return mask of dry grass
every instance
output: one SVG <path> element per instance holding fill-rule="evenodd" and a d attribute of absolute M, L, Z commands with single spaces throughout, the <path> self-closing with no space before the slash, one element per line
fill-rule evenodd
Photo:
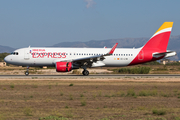
<path fill-rule="evenodd" d="M 103 120 L 116 119 L 146 119 L 176 119 L 180 118 L 180 82 L 146 82 L 106 81 L 81 81 L 75 80 L 73 81 L 74 86 L 68 86 L 73 82 L 67 80 L 47 80 L 47 79 L 43 81 L 33 80 L 22 81 L 24 80 L 17 81 L 11 80 L 1 80 L 0 83 L 0 119 L 4 120 L 9 119 L 16 119 L 20 120 L 29 119 L 50 119 L 48 118 L 57 119 L 80 119 L 84 120 L 91 119 Z M 125 78 L 126 81 L 129 78 Z"/>

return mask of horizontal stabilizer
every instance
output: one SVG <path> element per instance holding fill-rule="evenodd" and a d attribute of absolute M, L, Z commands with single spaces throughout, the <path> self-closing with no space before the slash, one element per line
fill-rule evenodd
<path fill-rule="evenodd" d="M 153 57 L 158 58 L 164 56 L 164 58 L 171 57 L 171 56 L 175 56 L 176 54 L 176 52 L 174 51 L 166 51 L 168 52 L 158 53 L 153 53 Z"/>

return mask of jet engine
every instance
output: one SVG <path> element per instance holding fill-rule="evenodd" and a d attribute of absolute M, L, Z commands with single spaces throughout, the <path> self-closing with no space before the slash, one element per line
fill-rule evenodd
<path fill-rule="evenodd" d="M 56 62 L 56 71 L 59 72 L 68 72 L 72 70 L 72 62 Z"/>

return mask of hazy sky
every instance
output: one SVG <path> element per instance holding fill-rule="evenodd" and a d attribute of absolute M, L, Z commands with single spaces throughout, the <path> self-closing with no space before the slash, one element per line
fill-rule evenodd
<path fill-rule="evenodd" d="M 171 35 L 180 35 L 180 0 L 0 0 L 0 45 L 9 46 L 15 48 L 33 46 L 51 46 L 60 42 L 73 41 L 105 40 L 106 39 L 128 38 L 129 37 L 135 38 L 142 37 L 151 37 L 161 25 L 164 21 L 173 21 L 174 23 L 173 29 Z"/>

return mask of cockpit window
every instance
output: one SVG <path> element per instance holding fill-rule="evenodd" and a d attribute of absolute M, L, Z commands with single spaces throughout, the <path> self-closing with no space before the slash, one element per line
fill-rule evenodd
<path fill-rule="evenodd" d="M 12 52 L 11 55 L 15 55 L 15 52 Z"/>
<path fill-rule="evenodd" d="M 12 52 L 11 55 L 18 55 L 18 52 Z"/>

